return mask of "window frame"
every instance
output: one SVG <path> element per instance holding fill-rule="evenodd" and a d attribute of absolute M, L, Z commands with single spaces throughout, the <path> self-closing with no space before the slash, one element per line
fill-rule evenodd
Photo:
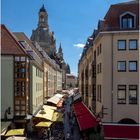
<path fill-rule="evenodd" d="M 102 51 L 102 46 L 100 42 L 99 49 L 101 51 L 99 51 L 101 55 Z"/>
<path fill-rule="evenodd" d="M 125 51 L 126 49 L 126 40 L 118 40 L 118 48 L 117 46 L 118 51 Z M 124 41 L 125 43 L 125 48 L 124 49 L 120 49 L 119 46 L 119 41 Z"/>
<path fill-rule="evenodd" d="M 136 39 L 130 39 L 129 42 L 129 50 L 138 50 L 138 40 Z M 130 41 L 136 41 L 136 48 L 135 49 L 131 48 L 130 47 Z"/>
<path fill-rule="evenodd" d="M 136 85 L 129 85 L 129 99 L 129 104 L 138 104 L 138 86 Z M 136 91 L 136 102 L 134 103 L 132 103 L 134 102 L 130 103 L 130 91 Z M 135 89 L 131 88 L 130 89 L 131 86 L 135 86 L 136 88 Z"/>
<path fill-rule="evenodd" d="M 103 72 L 102 71 L 102 65 L 103 64 L 99 63 L 99 73 Z"/>
<path fill-rule="evenodd" d="M 137 72 L 138 70 L 138 65 L 136 60 L 132 61 L 129 61 L 129 72 Z M 130 70 L 130 63 L 131 63 L 134 62 L 136 63 L 136 70 Z"/>
<path fill-rule="evenodd" d="M 97 56 L 99 56 L 100 52 L 100 50 L 98 49 L 100 49 L 98 45 L 97 50 Z"/>
<path fill-rule="evenodd" d="M 120 29 L 134 29 L 136 28 L 136 15 L 134 13 L 128 11 L 124 12 L 124 13 L 120 15 Z M 131 16 L 126 18 L 127 20 L 127 27 L 125 28 L 123 26 L 123 17 L 127 15 Z M 128 27 L 128 19 L 130 19 L 130 17 L 133 17 L 132 25 L 133 23 L 132 27 Z"/>
<path fill-rule="evenodd" d="M 126 104 L 126 91 L 127 89 L 126 90 L 126 85 L 118 85 L 117 88 L 117 104 Z M 119 98 L 118 93 L 119 95 L 119 90 L 121 90 L 125 91 L 125 98 L 123 99 L 119 99 L 118 96 Z M 124 100 L 125 102 L 120 102 L 118 101 L 123 101 Z M 125 89 L 122 88 L 123 86 L 124 88 Z M 120 88 L 119 89 L 119 87 L 120 87 Z"/>
<path fill-rule="evenodd" d="M 117 61 L 117 71 L 120 72 L 126 72 L 126 61 L 124 60 L 122 61 Z M 120 62 L 125 62 L 125 70 L 119 70 L 118 67 L 118 63 Z"/>

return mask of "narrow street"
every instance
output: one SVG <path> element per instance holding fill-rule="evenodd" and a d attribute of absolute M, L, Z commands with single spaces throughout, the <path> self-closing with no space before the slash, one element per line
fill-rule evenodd
<path fill-rule="evenodd" d="M 71 89 L 70 94 L 65 102 L 64 109 L 65 107 L 64 118 L 64 128 L 65 140 L 80 140 L 80 134 L 78 124 L 76 123 L 76 119 L 73 115 L 72 117 L 73 114 L 72 113 L 72 107 L 71 109 L 72 105 L 72 101 L 73 103 L 72 99 L 72 95 L 73 93 Z"/>
<path fill-rule="evenodd" d="M 65 110 L 64 115 L 64 121 L 63 119 L 64 123 L 64 129 L 65 139 L 71 139 L 72 133 L 71 135 L 71 130 L 70 119 L 70 115 L 71 107 L 70 106 L 71 100 L 69 97 L 65 100 L 64 107 Z"/>

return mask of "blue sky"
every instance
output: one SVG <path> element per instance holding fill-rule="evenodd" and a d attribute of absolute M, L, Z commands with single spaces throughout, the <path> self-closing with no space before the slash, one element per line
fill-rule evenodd
<path fill-rule="evenodd" d="M 2 8 L 1 13 L 2 17 L 1 22 L 6 25 L 11 32 L 23 32 L 29 37 L 31 36 L 32 30 L 36 28 L 37 27 L 38 19 L 38 12 L 43 3 L 48 13 L 48 17 L 49 27 L 52 32 L 53 30 L 55 34 L 57 49 L 59 46 L 60 42 L 61 42 L 66 63 L 69 63 L 71 70 L 71 72 L 77 75 L 78 65 L 78 60 L 80 59 L 80 55 L 82 51 L 83 44 L 85 44 L 87 37 L 91 35 L 93 31 L 97 26 L 98 21 L 99 19 L 103 19 L 111 4 L 113 4 L 123 2 L 128 0 L 2 0 L 1 2 L 1 6 Z"/>

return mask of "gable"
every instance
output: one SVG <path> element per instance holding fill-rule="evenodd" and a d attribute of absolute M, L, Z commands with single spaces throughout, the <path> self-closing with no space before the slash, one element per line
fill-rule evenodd
<path fill-rule="evenodd" d="M 25 55 L 25 54 L 24 50 L 20 47 L 20 45 L 17 40 L 13 37 L 12 33 L 10 33 L 10 31 L 3 25 L 1 25 L 1 54 L 13 55 L 17 54 L 15 55 Z"/>

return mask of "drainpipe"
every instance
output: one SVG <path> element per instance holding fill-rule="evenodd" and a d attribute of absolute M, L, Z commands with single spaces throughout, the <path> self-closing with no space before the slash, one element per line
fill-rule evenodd
<path fill-rule="evenodd" d="M 113 122 L 113 79 L 114 81 L 113 72 L 113 62 L 114 58 L 113 49 L 113 38 L 114 34 L 112 34 L 111 39 L 111 50 L 112 62 L 111 61 L 112 65 L 111 78 L 111 122 Z"/>

